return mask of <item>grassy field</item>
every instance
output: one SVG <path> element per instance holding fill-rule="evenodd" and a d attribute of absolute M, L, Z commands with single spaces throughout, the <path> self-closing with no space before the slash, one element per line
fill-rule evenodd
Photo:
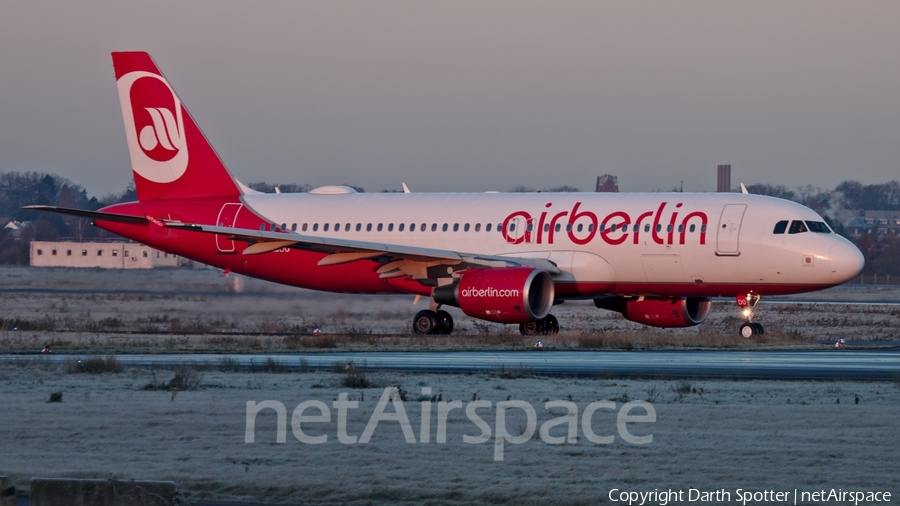
<path fill-rule="evenodd" d="M 533 345 L 513 327 L 480 323 L 451 308 L 458 327 L 453 337 L 416 337 L 407 330 L 417 307 L 410 296 L 366 296 L 319 293 L 223 275 L 215 270 L 118 271 L 0 268 L 0 353 L 34 354 L 49 343 L 56 353 L 78 352 L 106 357 L 61 365 L 0 365 L 0 475 L 10 475 L 21 490 L 35 476 L 175 480 L 188 499 L 293 504 L 608 504 L 609 490 L 646 491 L 657 489 L 850 490 L 898 490 L 900 438 L 895 434 L 900 383 L 691 380 L 674 381 L 538 378 L 523 369 L 475 375 L 417 375 L 401 373 L 362 373 L 337 366 L 334 371 L 283 373 L 277 365 L 260 372 L 235 371 L 224 360 L 217 371 L 124 369 L 112 355 L 127 353 L 281 351 L 519 349 Z M 898 307 L 877 302 L 898 299 L 898 289 L 842 287 L 793 298 L 801 303 L 762 303 L 757 314 L 769 331 L 763 339 L 748 341 L 735 335 L 739 319 L 731 303 L 716 302 L 708 322 L 690 329 L 650 330 L 586 303 L 567 303 L 553 309 L 565 330 L 543 343 L 557 349 L 660 349 L 694 347 L 756 349 L 824 347 L 818 339 L 895 340 L 900 317 Z M 480 416 L 494 428 L 498 402 L 518 399 L 536 407 L 538 426 L 560 414 L 543 408 L 548 401 L 572 402 L 582 411 L 593 401 L 610 400 L 618 408 L 631 401 L 650 401 L 657 419 L 636 431 L 654 437 L 650 444 L 634 445 L 617 438 L 610 444 L 591 443 L 579 427 L 576 441 L 550 445 L 536 434 L 522 444 L 506 444 L 503 461 L 494 460 L 495 438 L 479 445 L 462 440 L 480 431 L 460 409 L 447 418 L 447 442 L 436 443 L 435 414 L 428 425 L 429 443 L 409 443 L 396 422 L 382 422 L 368 444 L 340 444 L 335 416 L 310 433 L 329 436 L 325 444 L 302 444 L 291 431 L 292 410 L 303 401 L 319 401 L 330 407 L 344 393 L 359 406 L 348 420 L 347 433 L 360 436 L 386 387 L 399 388 L 418 442 L 427 389 L 441 401 L 490 401 Z M 247 402 L 279 401 L 286 407 L 287 438 L 276 443 L 277 418 L 272 410 L 258 414 L 254 444 L 245 443 Z M 615 411 L 598 411 L 591 427 L 598 434 L 616 434 Z M 529 428 L 522 411 L 511 410 L 505 422 L 513 435 Z M 824 304 L 812 300 L 858 299 L 862 304 Z M 565 436 L 565 426 L 556 426 L 548 434 Z"/>
<path fill-rule="evenodd" d="M 424 300 L 415 305 L 413 296 L 334 294 L 298 289 L 241 277 L 228 276 L 211 269 L 117 270 L 5 267 L 0 268 L 0 353 L 34 353 L 49 344 L 56 352 L 102 353 L 286 351 L 401 349 L 461 350 L 466 349 L 518 349 L 532 345 L 534 339 L 521 338 L 515 325 L 492 324 L 469 318 L 453 307 L 449 309 L 457 322 L 453 337 L 419 337 L 409 331 L 414 312 L 426 307 Z M 767 327 L 767 333 L 759 339 L 745 340 L 736 335 L 741 320 L 732 302 L 716 301 L 707 321 L 696 327 L 681 329 L 654 329 L 626 321 L 619 314 L 595 308 L 591 302 L 571 301 L 553 308 L 563 327 L 560 335 L 543 339 L 545 347 L 561 349 L 666 349 L 692 347 L 717 348 L 821 348 L 820 340 L 895 340 L 900 320 L 900 307 L 880 304 L 828 304 L 803 300 L 851 299 L 862 301 L 900 300 L 900 288 L 849 286 L 793 297 L 795 303 L 761 302 L 756 319 Z M 322 336 L 312 336 L 315 328 L 321 329 Z"/>
<path fill-rule="evenodd" d="M 301 504 L 607 504 L 609 490 L 689 489 L 814 490 L 835 488 L 900 492 L 896 414 L 900 399 L 900 385 L 889 383 L 734 381 L 659 381 L 508 377 L 500 375 L 413 375 L 401 373 L 254 373 L 128 370 L 102 373 L 103 368 L 53 368 L 4 366 L 0 371 L 0 474 L 7 474 L 23 489 L 33 476 L 174 480 L 189 499 Z M 654 436 L 650 444 L 632 445 L 616 435 L 616 411 L 599 411 L 592 420 L 592 431 L 616 437 L 610 445 L 588 442 L 579 426 L 576 441 L 549 445 L 536 434 L 522 444 L 506 444 L 503 461 L 494 460 L 494 438 L 482 444 L 465 444 L 463 435 L 477 436 L 480 430 L 458 409 L 447 418 L 447 442 L 436 443 L 436 416 L 432 407 L 429 443 L 421 443 L 420 421 L 424 386 L 445 401 L 490 401 L 493 406 L 478 412 L 495 429 L 496 403 L 510 399 L 528 402 L 536 408 L 538 426 L 561 413 L 543 409 L 548 400 L 574 402 L 581 411 L 594 400 L 611 400 L 617 408 L 634 399 L 652 403 L 657 421 L 631 428 L 634 435 Z M 318 400 L 330 407 L 342 392 L 359 405 L 348 417 L 347 434 L 360 437 L 384 390 L 398 386 L 408 398 L 403 403 L 417 442 L 408 444 L 397 422 L 381 422 L 367 444 L 341 444 L 337 439 L 336 410 L 328 423 L 304 426 L 308 435 L 328 435 L 325 444 L 303 444 L 291 433 L 291 412 L 301 401 Z M 254 443 L 246 443 L 246 403 L 275 400 L 287 407 L 286 442 L 276 443 L 277 417 L 272 409 L 257 416 Z M 510 433 L 518 436 L 528 428 L 522 411 L 510 410 L 505 421 Z M 566 435 L 565 425 L 550 431 L 551 436 Z M 48 402 L 55 393 L 59 402 Z"/>

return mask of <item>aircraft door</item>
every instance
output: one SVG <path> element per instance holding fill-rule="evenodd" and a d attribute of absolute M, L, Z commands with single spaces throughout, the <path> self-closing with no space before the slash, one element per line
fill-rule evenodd
<path fill-rule="evenodd" d="M 726 204 L 723 209 L 717 231 L 717 250 L 716 254 L 719 256 L 740 256 L 739 241 L 739 235 L 742 221 L 746 208 L 746 204 Z"/>
<path fill-rule="evenodd" d="M 217 221 L 216 225 L 222 227 L 233 227 L 235 226 L 238 213 L 243 205 L 239 203 L 225 203 L 221 209 Z M 224 254 L 235 253 L 235 242 L 224 235 L 215 234 L 217 248 L 219 252 Z"/>
<path fill-rule="evenodd" d="M 527 221 L 519 217 L 515 217 L 506 223 L 506 233 L 507 241 L 514 244 L 525 242 L 526 232 L 525 232 L 526 222 Z"/>

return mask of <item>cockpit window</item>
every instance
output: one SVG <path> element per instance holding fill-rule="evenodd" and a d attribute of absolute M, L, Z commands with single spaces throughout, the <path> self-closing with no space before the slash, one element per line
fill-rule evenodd
<path fill-rule="evenodd" d="M 806 225 L 811 232 L 820 233 L 831 233 L 831 231 L 825 222 L 806 221 Z"/>
<path fill-rule="evenodd" d="M 773 232 L 773 234 L 783 234 L 787 228 L 788 222 L 787 220 L 782 220 L 784 221 L 779 221 L 775 226 Z"/>
<path fill-rule="evenodd" d="M 788 232 L 790 234 L 794 234 L 801 233 L 809 231 L 803 221 L 795 220 L 791 222 Z"/>

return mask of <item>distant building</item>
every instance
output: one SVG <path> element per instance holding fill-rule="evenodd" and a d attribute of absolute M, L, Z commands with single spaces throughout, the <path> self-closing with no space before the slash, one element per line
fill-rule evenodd
<path fill-rule="evenodd" d="M 725 165 L 718 165 L 717 170 L 717 192 L 731 192 L 731 164 Z"/>
<path fill-rule="evenodd" d="M 32 241 L 30 247 L 30 265 L 42 267 L 78 267 L 85 268 L 96 267 L 114 269 L 144 269 L 160 267 L 177 267 L 191 263 L 173 254 L 161 252 L 143 244 L 127 242 L 87 242 L 65 241 Z"/>
<path fill-rule="evenodd" d="M 17 238 L 20 237 L 21 233 L 23 229 L 29 222 L 21 222 L 12 220 L 8 221 L 4 227 L 4 229 L 11 231 L 12 236 Z"/>
<path fill-rule="evenodd" d="M 596 187 L 595 192 L 619 192 L 617 177 L 612 175 L 606 174 L 597 177 Z"/>
<path fill-rule="evenodd" d="M 896 236 L 900 235 L 900 211 L 860 210 L 844 210 L 838 213 L 837 220 L 843 225 L 846 235 L 852 238 L 857 238 L 869 234 L 874 234 L 879 237 Z"/>

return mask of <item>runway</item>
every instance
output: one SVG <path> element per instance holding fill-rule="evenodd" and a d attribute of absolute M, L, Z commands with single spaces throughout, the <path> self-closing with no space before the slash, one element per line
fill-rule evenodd
<path fill-rule="evenodd" d="M 857 350 L 843 349 L 814 351 L 521 351 L 499 352 L 394 352 L 220 355 L 216 354 L 192 354 L 120 355 L 116 357 L 123 367 L 172 368 L 187 366 L 236 370 L 279 370 L 290 371 L 346 369 L 350 367 L 366 371 L 400 371 L 424 373 L 505 373 L 515 375 L 628 378 L 714 378 L 747 379 L 900 381 L 900 350 Z M 13 364 L 38 363 L 64 364 L 68 361 L 85 359 L 89 357 L 74 355 L 2 355 L 0 362 Z"/>

